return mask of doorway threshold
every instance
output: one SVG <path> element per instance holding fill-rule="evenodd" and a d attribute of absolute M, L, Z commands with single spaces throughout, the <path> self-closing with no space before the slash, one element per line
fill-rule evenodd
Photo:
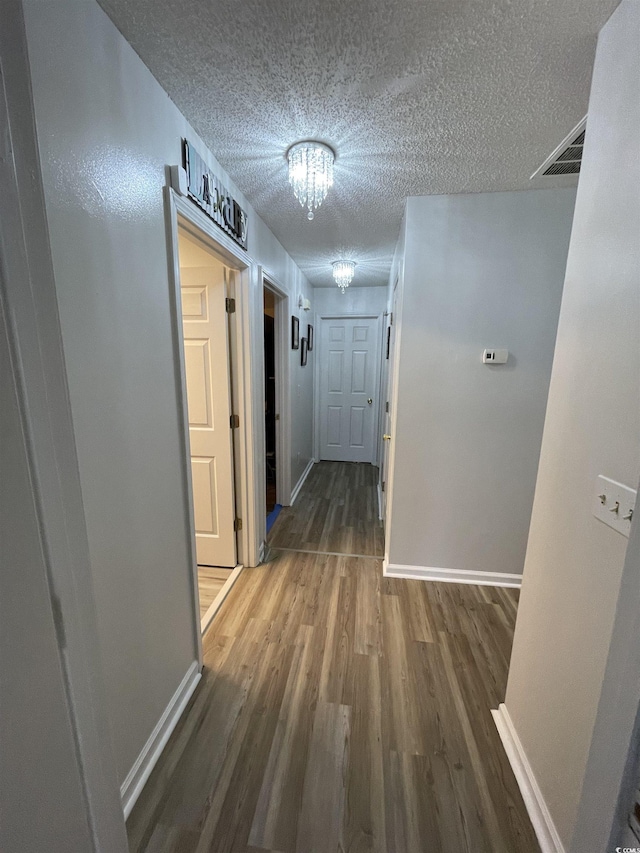
<path fill-rule="evenodd" d="M 229 577 L 220 590 L 218 594 L 201 619 L 201 634 L 204 635 L 227 596 L 243 569 L 243 565 L 237 565 L 231 572 Z"/>
<path fill-rule="evenodd" d="M 384 559 L 383 555 L 375 555 L 355 553 L 348 553 L 337 551 L 328 551 L 292 548 L 286 548 L 278 546 L 271 546 L 274 552 L 289 552 L 305 554 L 312 554 L 322 556 L 331 556 L 352 558 L 365 559 L 369 559 L 381 561 Z"/>

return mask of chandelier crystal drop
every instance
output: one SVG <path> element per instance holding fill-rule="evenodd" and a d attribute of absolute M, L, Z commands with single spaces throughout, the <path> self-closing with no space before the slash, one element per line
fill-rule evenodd
<path fill-rule="evenodd" d="M 287 157 L 289 168 L 289 180 L 295 195 L 302 207 L 307 209 L 307 219 L 313 220 L 315 210 L 323 203 L 329 189 L 333 184 L 333 168 L 335 157 L 334 151 L 325 144 L 310 140 L 295 143 L 287 152 Z"/>
<path fill-rule="evenodd" d="M 332 262 L 333 272 L 333 277 L 338 286 L 344 294 L 354 276 L 356 264 L 354 261 L 342 260 Z"/>

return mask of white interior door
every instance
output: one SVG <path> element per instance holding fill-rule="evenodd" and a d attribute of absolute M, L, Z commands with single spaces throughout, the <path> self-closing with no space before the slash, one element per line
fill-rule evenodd
<path fill-rule="evenodd" d="M 197 561 L 201 565 L 232 567 L 236 565 L 235 502 L 229 369 L 228 325 L 225 302 L 226 292 L 226 270 L 222 263 L 190 237 L 180 232 L 181 289 L 186 379 Z"/>
<path fill-rule="evenodd" d="M 379 365 L 379 323 L 377 317 L 320 318 L 320 458 L 325 460 L 375 463 L 377 404 L 375 398 Z"/>

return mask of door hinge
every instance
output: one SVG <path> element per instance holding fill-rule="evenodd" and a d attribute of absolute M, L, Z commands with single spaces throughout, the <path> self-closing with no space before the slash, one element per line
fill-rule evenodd
<path fill-rule="evenodd" d="M 234 523 L 234 532 L 236 532 L 241 531 L 243 526 L 242 519 L 240 518 L 235 518 Z"/>
<path fill-rule="evenodd" d="M 240 422 L 239 415 L 233 413 L 230 417 L 230 425 L 231 429 L 239 428 L 240 424 Z"/>
<path fill-rule="evenodd" d="M 381 491 L 384 492 L 385 492 L 385 481 L 382 481 L 381 487 Z"/>
<path fill-rule="evenodd" d="M 226 313 L 231 314 L 236 312 L 236 302 L 235 298 L 226 297 L 225 300 Z"/>
<path fill-rule="evenodd" d="M 275 421 L 279 421 L 280 419 L 280 415 L 281 414 L 277 413 L 275 415 Z"/>
<path fill-rule="evenodd" d="M 388 413 L 389 413 L 389 402 L 387 401 L 385 405 L 385 412 Z"/>
<path fill-rule="evenodd" d="M 393 312 L 391 312 L 390 315 L 390 322 L 389 320 L 391 327 L 393 324 Z"/>

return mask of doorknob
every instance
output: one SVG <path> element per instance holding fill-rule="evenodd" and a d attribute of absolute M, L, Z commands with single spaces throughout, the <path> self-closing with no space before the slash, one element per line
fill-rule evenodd
<path fill-rule="evenodd" d="M 389 434 L 383 434 L 383 439 L 384 441 L 388 441 L 391 439 L 391 435 Z"/>
<path fill-rule="evenodd" d="M 373 401 L 372 398 L 368 398 L 368 401 L 367 401 L 369 405 L 371 405 Z"/>

